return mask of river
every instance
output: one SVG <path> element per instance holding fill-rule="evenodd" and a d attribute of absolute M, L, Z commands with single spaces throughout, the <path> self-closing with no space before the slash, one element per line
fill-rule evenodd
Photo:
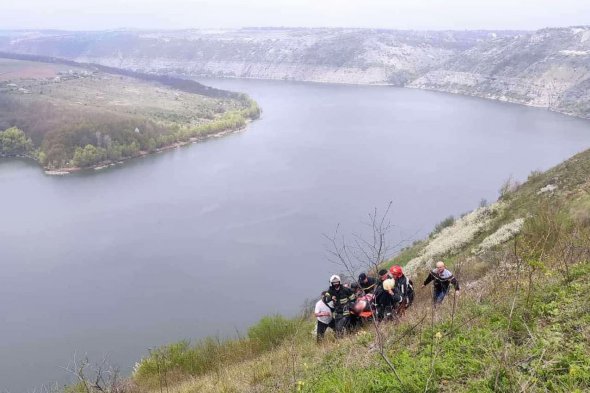
<path fill-rule="evenodd" d="M 359 232 L 373 208 L 383 209 L 392 201 L 391 221 L 396 224 L 390 241 L 423 237 L 444 217 L 477 208 L 481 199 L 496 200 L 500 186 L 510 176 L 523 181 L 532 170 L 548 168 L 590 146 L 590 123 L 543 110 L 453 95 L 388 87 L 348 86 L 248 80 L 206 80 L 209 85 L 249 93 L 263 108 L 262 117 L 242 132 L 135 160 L 99 173 L 84 173 L 58 177 L 46 176 L 36 164 L 17 160 L 0 160 L 0 389 L 20 393 L 65 376 L 62 368 L 75 356 L 100 360 L 104 355 L 128 373 L 134 362 L 148 353 L 146 348 L 183 339 L 197 339 L 206 335 L 230 336 L 256 322 L 261 316 L 274 313 L 296 314 L 305 299 L 316 295 L 327 285 L 329 274 L 342 270 L 327 259 L 325 234 L 332 233 L 338 224 L 344 233 Z"/>

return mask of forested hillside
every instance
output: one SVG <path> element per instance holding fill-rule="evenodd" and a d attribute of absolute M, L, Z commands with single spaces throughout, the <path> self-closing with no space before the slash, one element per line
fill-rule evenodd
<path fill-rule="evenodd" d="M 211 134 L 243 128 L 246 122 L 259 116 L 259 110 L 255 102 L 244 95 L 208 88 L 192 81 L 123 72 L 118 74 L 106 72 L 102 69 L 69 64 L 38 62 L 10 59 L 0 59 L 0 147 L 2 156 L 27 156 L 35 159 L 48 168 L 70 169 L 111 163 L 151 152 L 177 144 L 193 141 Z"/>

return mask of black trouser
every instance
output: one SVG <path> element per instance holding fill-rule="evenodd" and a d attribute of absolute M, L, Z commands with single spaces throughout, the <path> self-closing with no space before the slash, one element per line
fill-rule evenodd
<path fill-rule="evenodd" d="M 376 306 L 377 316 L 377 321 L 381 321 L 385 319 L 387 320 L 391 320 L 395 318 L 395 310 L 394 306 L 390 304 L 386 305 L 381 304 Z"/>
<path fill-rule="evenodd" d="M 328 328 L 330 328 L 335 331 L 335 322 L 333 318 L 330 323 L 326 324 L 318 320 L 317 323 L 317 340 L 318 342 L 322 340 L 325 333 Z"/>
<path fill-rule="evenodd" d="M 349 329 L 352 331 L 358 328 L 362 325 L 362 320 L 359 316 L 352 314 L 350 314 L 349 317 Z"/>
<path fill-rule="evenodd" d="M 350 325 L 350 319 L 348 315 L 337 315 L 334 320 L 335 328 L 335 332 L 337 337 L 342 337 L 347 330 L 349 329 Z"/>

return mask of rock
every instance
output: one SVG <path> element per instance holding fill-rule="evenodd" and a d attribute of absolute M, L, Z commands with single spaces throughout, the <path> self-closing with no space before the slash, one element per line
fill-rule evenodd
<path fill-rule="evenodd" d="M 539 195 L 545 193 L 550 193 L 554 191 L 558 188 L 558 186 L 553 184 L 549 184 L 544 187 L 540 189 L 537 193 L 537 195 Z"/>

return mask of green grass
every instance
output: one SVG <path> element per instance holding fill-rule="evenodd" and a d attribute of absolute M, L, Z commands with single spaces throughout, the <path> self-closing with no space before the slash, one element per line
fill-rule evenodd
<path fill-rule="evenodd" d="M 530 391 L 581 392 L 590 388 L 590 316 L 587 295 L 590 290 L 590 262 L 583 262 L 573 268 L 574 279 L 566 287 L 561 279 L 535 291 L 530 307 L 520 298 L 510 320 L 510 295 L 502 302 L 472 302 L 462 305 L 460 316 L 455 320 L 453 329 L 448 319 L 423 329 L 420 334 L 401 347 L 391 348 L 389 354 L 402 380 L 401 385 L 386 366 L 375 359 L 365 367 L 358 364 L 346 364 L 348 353 L 363 350 L 355 348 L 329 354 L 304 384 L 306 392 L 437 392 L 444 391 L 467 392 L 514 392 L 527 385 Z M 436 355 L 432 370 L 431 348 Z M 407 327 L 402 323 L 396 330 Z M 436 333 L 441 333 L 442 337 L 437 339 Z M 475 321 L 464 327 L 468 321 Z"/>
<path fill-rule="evenodd" d="M 249 328 L 245 338 L 223 340 L 211 338 L 207 338 L 193 344 L 185 340 L 158 348 L 151 351 L 149 356 L 140 361 L 133 376 L 135 382 L 144 387 L 156 387 L 165 374 L 172 374 L 177 380 L 216 371 L 229 365 L 250 359 L 277 347 L 289 338 L 297 335 L 299 331 L 308 331 L 312 328 L 307 321 L 296 319 L 287 319 L 279 315 L 263 317 L 257 324 Z"/>

